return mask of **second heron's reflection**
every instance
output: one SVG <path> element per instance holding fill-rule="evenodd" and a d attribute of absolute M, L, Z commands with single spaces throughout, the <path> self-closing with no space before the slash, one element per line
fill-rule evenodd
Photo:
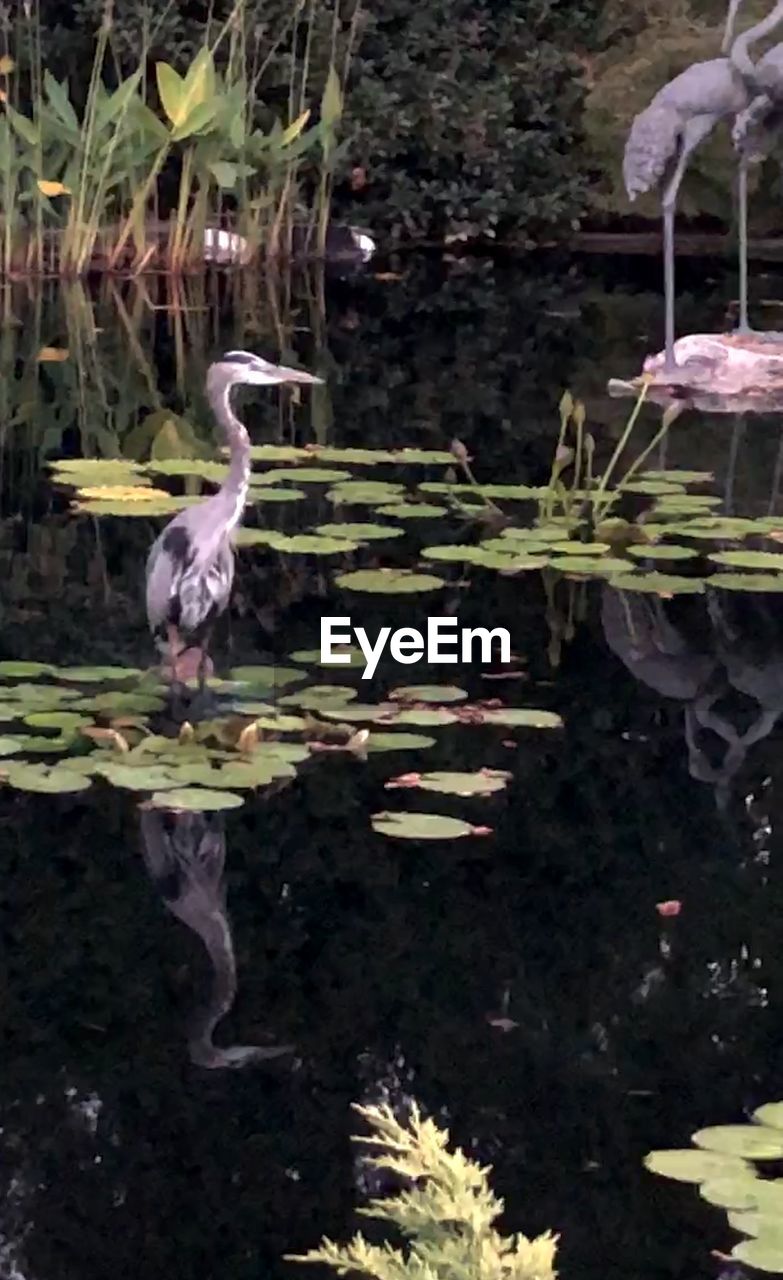
<path fill-rule="evenodd" d="M 230 923 L 226 908 L 224 869 L 226 848 L 225 821 L 222 813 L 170 810 L 141 806 L 140 817 L 143 856 L 147 870 L 167 909 L 199 936 L 204 945 L 212 967 L 211 986 L 206 1000 L 198 1005 L 188 1023 L 188 1051 L 194 1065 L 207 1068 L 240 1068 L 292 1052 L 293 1046 L 230 1045 L 222 1049 L 213 1042 L 216 1026 L 231 1011 L 237 992 L 236 963 Z"/>
<path fill-rule="evenodd" d="M 661 694 L 684 702 L 684 731 L 692 777 L 714 786 L 718 805 L 723 808 L 729 800 L 731 782 L 740 769 L 751 746 L 770 734 L 783 713 L 783 608 L 773 600 L 709 590 L 705 597 L 689 598 L 688 609 L 698 609 L 696 618 L 672 620 L 663 600 L 606 586 L 602 596 L 602 626 L 607 643 L 635 678 Z"/>

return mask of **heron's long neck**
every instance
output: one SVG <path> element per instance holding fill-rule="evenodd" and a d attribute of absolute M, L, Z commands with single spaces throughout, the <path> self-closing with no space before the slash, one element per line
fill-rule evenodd
<path fill-rule="evenodd" d="M 749 48 L 770 33 L 783 21 L 783 0 L 779 2 L 767 17 L 740 35 L 733 44 L 730 53 L 730 60 L 743 77 L 752 82 L 755 76 L 755 65 L 749 56 Z"/>
<path fill-rule="evenodd" d="M 230 461 L 228 474 L 220 490 L 230 508 L 229 521 L 229 529 L 238 522 L 243 509 L 249 485 L 251 469 L 250 439 L 247 430 L 233 412 L 230 403 L 230 387 L 220 389 L 211 404 L 216 417 L 220 424 L 230 451 Z"/>

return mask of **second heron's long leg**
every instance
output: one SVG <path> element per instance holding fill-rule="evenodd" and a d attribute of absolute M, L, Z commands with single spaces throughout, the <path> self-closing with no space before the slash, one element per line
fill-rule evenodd
<path fill-rule="evenodd" d="M 662 202 L 664 223 L 665 293 L 665 335 L 666 339 L 664 373 L 678 370 L 674 355 L 675 314 L 674 310 L 675 294 L 675 217 L 678 193 L 691 155 L 696 148 L 709 134 L 717 122 L 716 118 L 711 116 L 698 116 L 688 121 L 683 130 L 680 154 L 672 176 L 665 189 Z"/>
<path fill-rule="evenodd" d="M 747 215 L 747 180 L 748 166 L 746 156 L 741 156 L 739 165 L 738 180 L 739 255 L 739 315 L 738 332 L 745 334 L 750 332 L 748 316 L 748 238 Z"/>

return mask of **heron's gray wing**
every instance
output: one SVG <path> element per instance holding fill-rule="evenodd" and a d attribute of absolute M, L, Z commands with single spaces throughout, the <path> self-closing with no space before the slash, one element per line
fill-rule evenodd
<path fill-rule="evenodd" d="M 146 605 L 150 628 L 154 631 L 166 621 L 170 603 L 181 570 L 164 546 L 162 534 L 154 544 L 148 556 L 146 568 Z"/>

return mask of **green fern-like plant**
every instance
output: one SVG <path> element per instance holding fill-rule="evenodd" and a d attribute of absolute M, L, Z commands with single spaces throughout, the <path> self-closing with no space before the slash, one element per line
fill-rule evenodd
<path fill-rule="evenodd" d="M 373 1131 L 371 1136 L 354 1138 L 378 1152 L 367 1161 L 374 1167 L 388 1170 L 402 1177 L 409 1186 L 392 1197 L 374 1200 L 359 1213 L 392 1223 L 407 1241 L 401 1250 L 388 1243 L 373 1246 L 359 1232 L 346 1246 L 324 1238 L 319 1247 L 302 1256 L 288 1255 L 286 1261 L 327 1264 L 341 1275 L 355 1273 L 383 1280 L 554 1280 L 554 1261 L 557 1239 L 550 1231 L 532 1240 L 521 1234 L 503 1237 L 492 1226 L 505 1207 L 489 1186 L 489 1169 L 480 1167 L 460 1150 L 448 1150 L 449 1134 L 430 1119 L 423 1119 L 415 1102 L 405 1123 L 400 1122 L 388 1106 L 354 1107 Z"/>

